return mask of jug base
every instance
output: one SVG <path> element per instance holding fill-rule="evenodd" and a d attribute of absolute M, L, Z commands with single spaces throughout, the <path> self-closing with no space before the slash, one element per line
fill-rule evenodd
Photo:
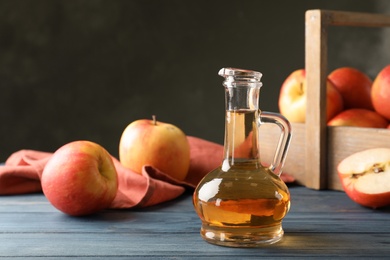
<path fill-rule="evenodd" d="M 258 247 L 264 245 L 276 243 L 282 239 L 284 232 L 282 228 L 281 224 L 275 226 L 258 228 L 250 227 L 220 227 L 212 226 L 207 224 L 203 224 L 200 232 L 203 239 L 208 242 L 214 244 L 222 246 L 233 247 Z"/>

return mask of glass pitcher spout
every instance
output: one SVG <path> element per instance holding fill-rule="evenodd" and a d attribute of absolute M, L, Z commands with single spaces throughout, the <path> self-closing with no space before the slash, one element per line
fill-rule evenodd
<path fill-rule="evenodd" d="M 260 91 L 262 74 L 259 72 L 234 68 L 222 68 L 218 74 L 224 78 L 223 86 L 225 87 L 225 121 L 224 158 L 219 167 L 208 174 L 201 180 L 194 192 L 193 201 L 195 209 L 202 221 L 201 235 L 206 241 L 214 244 L 237 247 L 251 247 L 279 241 L 283 237 L 282 220 L 289 210 L 290 206 L 290 195 L 287 187 L 280 177 L 290 141 L 291 135 L 291 127 L 287 120 L 279 114 L 261 111 L 258 104 Z M 264 167 L 261 162 L 259 137 L 261 124 L 270 123 L 280 126 L 281 133 L 274 159 L 270 166 Z"/>
<path fill-rule="evenodd" d="M 254 110 L 258 109 L 258 102 L 260 89 L 262 85 L 261 81 L 262 73 L 254 71 L 231 68 L 224 68 L 219 71 L 219 75 L 225 78 L 223 83 L 226 92 L 225 96 L 225 100 L 226 110 Z"/>

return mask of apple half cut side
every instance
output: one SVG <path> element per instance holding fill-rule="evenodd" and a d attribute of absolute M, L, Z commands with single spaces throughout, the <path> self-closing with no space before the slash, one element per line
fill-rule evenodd
<path fill-rule="evenodd" d="M 352 200 L 361 205 L 372 208 L 378 208 L 388 206 L 390 206 L 390 148 L 373 148 L 355 153 L 344 159 L 340 162 L 337 168 L 338 173 L 345 192 Z"/>

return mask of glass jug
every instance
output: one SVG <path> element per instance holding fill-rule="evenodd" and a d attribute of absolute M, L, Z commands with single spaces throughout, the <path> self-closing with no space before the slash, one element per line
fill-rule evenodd
<path fill-rule="evenodd" d="M 290 195 L 287 187 L 280 177 L 291 138 L 291 127 L 287 119 L 277 113 L 263 112 L 258 108 L 258 103 L 262 73 L 254 71 L 232 68 L 224 68 L 219 71 L 219 75 L 225 78 L 223 84 L 225 88 L 225 104 L 226 108 L 225 123 L 224 158 L 220 166 L 206 175 L 199 183 L 193 195 L 194 208 L 202 222 L 200 233 L 203 239 L 211 243 L 225 246 L 240 247 L 253 247 L 263 244 L 275 243 L 283 237 L 282 220 L 290 209 Z M 269 166 L 263 166 L 260 160 L 259 129 L 263 123 L 277 124 L 280 128 L 281 133 L 273 161 Z"/>

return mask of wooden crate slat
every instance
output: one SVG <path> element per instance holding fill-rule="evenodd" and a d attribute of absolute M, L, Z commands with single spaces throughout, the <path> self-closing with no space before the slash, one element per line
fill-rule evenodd
<path fill-rule="evenodd" d="M 381 14 L 364 13 L 354 12 L 337 11 L 317 10 L 313 10 L 313 12 L 321 12 L 324 20 L 324 25 L 341 26 L 367 27 L 385 27 L 390 26 L 390 16 Z"/>
<path fill-rule="evenodd" d="M 306 181 L 306 186 L 315 189 L 322 189 L 327 187 L 326 176 L 319 174 L 326 169 L 326 124 L 325 120 L 326 114 L 326 99 L 324 99 L 326 92 L 327 44 L 327 40 L 328 34 L 324 27 L 323 19 L 321 11 L 306 12 L 305 36 L 305 64 L 307 87 L 306 130 L 306 149 L 305 153 Z"/>

